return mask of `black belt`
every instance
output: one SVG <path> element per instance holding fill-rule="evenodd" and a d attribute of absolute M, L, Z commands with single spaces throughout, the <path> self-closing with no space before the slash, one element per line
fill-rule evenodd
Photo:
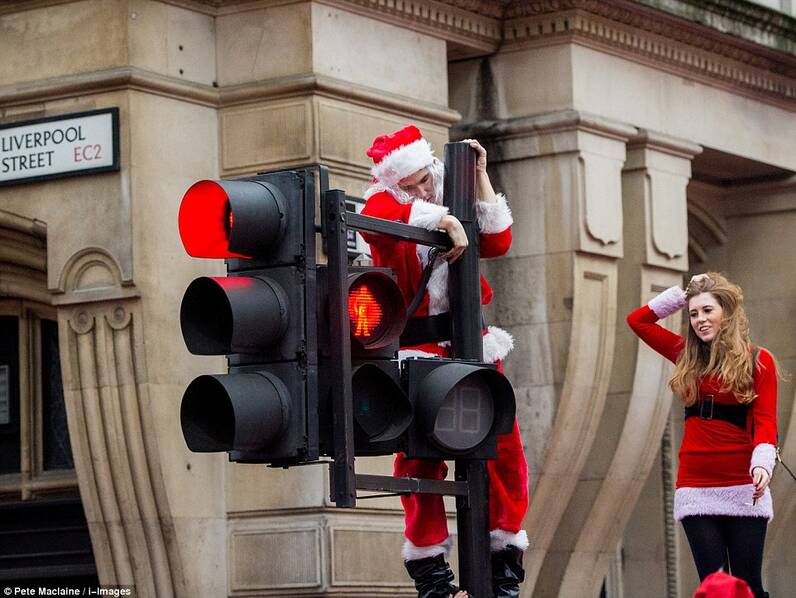
<path fill-rule="evenodd" d="M 400 337 L 400 344 L 402 347 L 419 345 L 432 342 L 450 341 L 452 337 L 452 323 L 449 311 L 444 313 L 432 316 L 410 318 L 407 323 Z"/>
<path fill-rule="evenodd" d="M 701 395 L 698 401 L 692 405 L 685 408 L 685 418 L 693 416 L 697 416 L 705 420 L 720 420 L 728 422 L 741 428 L 746 429 L 748 406 L 743 404 L 729 405 L 715 402 L 715 397 L 711 394 L 706 395 Z"/>

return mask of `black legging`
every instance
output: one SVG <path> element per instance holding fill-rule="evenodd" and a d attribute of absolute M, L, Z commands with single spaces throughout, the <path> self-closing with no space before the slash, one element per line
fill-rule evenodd
<path fill-rule="evenodd" d="M 766 595 L 762 587 L 761 572 L 764 544 L 767 525 L 767 519 L 762 517 L 717 516 L 690 516 L 682 519 L 682 523 L 689 542 L 700 580 L 721 568 L 748 583 L 756 598 L 761 598 Z"/>

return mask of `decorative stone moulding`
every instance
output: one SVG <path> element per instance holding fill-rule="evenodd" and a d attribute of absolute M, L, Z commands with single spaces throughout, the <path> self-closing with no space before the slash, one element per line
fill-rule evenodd
<path fill-rule="evenodd" d="M 87 247 L 75 253 L 66 263 L 60 276 L 57 288 L 53 290 L 53 304 L 58 305 L 104 301 L 136 297 L 140 295 L 131 280 L 124 280 L 118 263 L 113 256 L 101 248 Z"/>
<path fill-rule="evenodd" d="M 618 1 L 580 0 L 548 0 L 540 2 L 515 2 L 507 7 L 504 19 L 504 48 L 561 43 L 579 43 L 616 54 L 624 58 L 725 87 L 792 110 L 796 109 L 796 57 L 752 42 L 633 3 Z"/>

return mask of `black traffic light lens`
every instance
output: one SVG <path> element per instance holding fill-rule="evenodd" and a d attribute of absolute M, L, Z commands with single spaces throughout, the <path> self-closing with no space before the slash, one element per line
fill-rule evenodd
<path fill-rule="evenodd" d="M 288 307 L 285 292 L 276 282 L 266 277 L 200 277 L 192 282 L 187 289 L 181 305 L 180 320 L 185 343 L 191 353 L 199 355 L 218 355 L 228 353 L 254 354 L 274 345 L 284 334 L 288 324 Z"/>
<path fill-rule="evenodd" d="M 448 393 L 438 410 L 432 433 L 432 439 L 443 448 L 455 452 L 469 450 L 479 445 L 489 434 L 494 423 L 494 400 L 489 386 L 483 379 L 471 375 L 462 380 Z"/>
<path fill-rule="evenodd" d="M 204 375 L 193 380 L 184 393 L 181 405 L 180 418 L 184 438 L 189 449 L 194 452 L 217 452 L 235 450 L 251 450 L 267 446 L 281 435 L 288 423 L 290 398 L 287 389 L 278 378 L 267 372 L 221 375 Z"/>
<path fill-rule="evenodd" d="M 411 406 L 406 395 L 395 380 L 374 363 L 365 363 L 355 368 L 352 373 L 352 387 L 354 420 L 368 441 L 375 442 L 395 439 L 403 433 L 411 422 L 412 416 Z"/>
<path fill-rule="evenodd" d="M 349 275 L 348 310 L 352 338 L 366 349 L 375 349 L 384 347 L 392 343 L 400 336 L 406 322 L 406 311 L 402 293 L 394 280 L 382 272 L 366 272 Z"/>

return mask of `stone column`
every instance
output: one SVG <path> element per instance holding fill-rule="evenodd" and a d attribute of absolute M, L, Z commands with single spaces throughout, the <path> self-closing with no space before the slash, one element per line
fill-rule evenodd
<path fill-rule="evenodd" d="M 668 387 L 671 364 L 638 340 L 624 323 L 625 314 L 645 303 L 659 292 L 682 281 L 682 272 L 688 268 L 688 243 L 686 189 L 690 176 L 690 160 L 702 150 L 698 146 L 641 129 L 629 143 L 622 179 L 625 252 L 619 267 L 619 278 L 616 355 L 612 372 L 608 403 L 595 442 L 578 486 L 577 499 L 569 506 L 568 519 L 580 529 L 572 536 L 571 555 L 562 576 L 559 596 L 588 595 L 601 585 L 644 486 L 660 447 L 660 439 L 667 421 L 672 394 Z M 652 537 L 641 529 L 627 533 L 626 558 L 631 559 L 648 543 L 659 544 L 663 538 Z M 666 327 L 679 331 L 680 313 L 667 318 Z M 665 587 L 652 586 L 648 578 L 649 596 L 664 595 Z M 644 588 L 626 588 L 626 595 L 641 596 Z M 651 519 L 661 514 L 646 513 Z"/>
<path fill-rule="evenodd" d="M 561 567 L 569 553 L 558 553 L 556 541 L 560 530 L 567 527 L 565 512 L 576 493 L 579 477 L 593 444 L 605 404 L 614 351 L 616 320 L 618 259 L 623 255 L 622 206 L 622 175 L 626 141 L 637 133 L 635 128 L 566 109 L 541 116 L 514 119 L 459 133 L 488 141 L 491 168 L 496 170 L 495 179 L 508 194 L 514 216 L 514 243 L 508 256 L 484 268 L 495 289 L 494 318 L 514 334 L 516 350 L 504 363 L 517 395 L 519 421 L 525 444 L 532 484 L 531 506 L 524 524 L 531 543 L 525 557 L 526 573 L 523 596 L 556 596 Z"/>

